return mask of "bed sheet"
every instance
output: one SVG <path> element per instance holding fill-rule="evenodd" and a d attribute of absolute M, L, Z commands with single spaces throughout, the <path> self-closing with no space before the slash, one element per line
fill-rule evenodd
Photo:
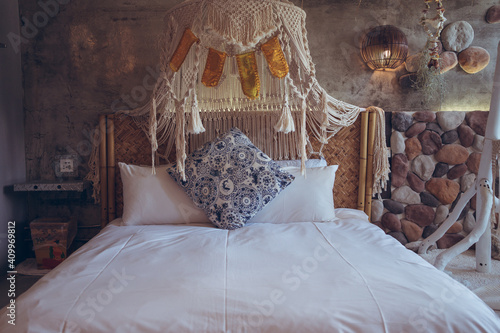
<path fill-rule="evenodd" d="M 113 223 L 40 280 L 16 301 L 16 327 L 7 324 L 5 307 L 2 312 L 1 332 L 303 332 L 500 332 L 500 320 L 490 308 L 465 287 L 402 246 L 380 229 L 368 222 L 363 212 L 347 209 L 337 209 L 337 221 L 322 223 L 250 224 L 240 229 L 228 231 L 204 225 L 121 226 Z"/>

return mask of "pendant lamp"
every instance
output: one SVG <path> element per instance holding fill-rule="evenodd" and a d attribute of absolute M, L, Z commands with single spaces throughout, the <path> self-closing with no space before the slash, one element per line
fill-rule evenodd
<path fill-rule="evenodd" d="M 372 70 L 379 70 L 394 69 L 401 65 L 406 59 L 408 52 L 408 43 L 405 34 L 399 29 L 391 25 L 385 25 L 383 26 L 378 26 L 368 31 L 363 38 L 361 44 L 361 54 L 363 59 Z"/>

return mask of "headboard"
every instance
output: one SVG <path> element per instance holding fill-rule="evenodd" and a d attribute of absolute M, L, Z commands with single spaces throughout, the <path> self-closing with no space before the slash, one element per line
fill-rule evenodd
<path fill-rule="evenodd" d="M 334 193 L 335 207 L 356 208 L 371 212 L 371 168 L 366 167 L 371 165 L 370 157 L 373 151 L 369 149 L 373 144 L 367 145 L 370 140 L 370 135 L 374 133 L 375 123 L 375 118 L 365 110 L 351 126 L 342 128 L 323 148 L 322 152 L 329 165 L 338 164 L 339 168 L 336 174 Z M 123 207 L 123 198 L 121 178 L 117 168 L 118 162 L 139 165 L 151 165 L 151 147 L 147 137 L 134 121 L 132 117 L 111 114 L 113 115 L 101 115 L 99 124 L 102 138 L 107 138 L 100 141 L 100 148 L 101 206 L 101 223 L 103 227 L 115 218 L 122 215 Z M 321 144 L 311 136 L 311 143 L 314 151 L 318 151 Z M 170 161 L 175 160 L 174 156 L 169 156 Z M 158 163 L 166 163 L 161 159 Z M 161 146 L 158 151 L 163 151 Z M 255 142 L 251 136 L 250 140 Z"/>

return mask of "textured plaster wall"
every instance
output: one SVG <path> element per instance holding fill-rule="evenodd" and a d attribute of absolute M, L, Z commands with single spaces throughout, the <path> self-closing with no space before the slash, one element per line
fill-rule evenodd
<path fill-rule="evenodd" d="M 28 179 L 54 179 L 53 159 L 56 154 L 77 153 L 81 158 L 79 177 L 86 175 L 90 147 L 89 132 L 96 126 L 99 113 L 111 112 L 112 107 L 134 106 L 146 99 L 143 88 L 151 85 L 151 73 L 159 62 L 157 44 L 158 36 L 161 32 L 164 12 L 181 1 L 153 0 L 95 0 L 79 1 L 61 0 L 60 11 L 44 21 L 38 21 L 38 26 L 21 45 L 25 95 L 24 102 L 26 117 L 26 154 Z M 308 37 L 318 79 L 330 94 L 342 100 L 363 106 L 376 105 L 389 111 L 440 110 L 488 110 L 500 26 L 485 23 L 484 16 L 488 8 L 499 2 L 490 0 L 459 0 L 446 2 L 448 22 L 467 20 L 475 28 L 476 36 L 473 45 L 484 47 L 491 53 L 492 61 L 484 71 L 475 75 L 469 75 L 457 68 L 445 74 L 446 94 L 442 102 L 437 100 L 425 105 L 419 92 L 402 90 L 397 83 L 398 72 L 371 72 L 360 59 L 358 44 L 363 32 L 376 25 L 394 24 L 407 34 L 411 54 L 418 52 L 425 45 L 425 35 L 418 23 L 424 1 L 393 0 L 389 1 L 347 0 L 330 1 L 306 0 L 302 5 L 307 14 Z M 42 9 L 36 1 L 20 0 L 21 15 L 27 19 L 22 29 L 26 29 Z M 82 224 L 98 221 L 98 206 L 75 207 Z M 295 4 L 301 6 L 303 1 L 293 0 Z M 52 4 L 56 0 L 46 0 Z"/>
<path fill-rule="evenodd" d="M 15 221 L 20 232 L 16 235 L 18 242 L 16 246 L 22 243 L 23 224 L 26 210 L 25 198 L 18 193 L 12 192 L 12 184 L 25 181 L 24 121 L 22 102 L 22 86 L 21 53 L 16 54 L 12 48 L 0 48 L 0 268 L 2 272 L 7 272 L 7 230 L 9 221 Z M 0 22 L 0 42 L 4 43 L 7 41 L 2 37 L 13 31 L 19 32 L 18 6 L 17 1 L 0 1 L 0 12 L 6 16 Z M 18 258 L 22 258 L 23 253 L 18 249 L 16 254 Z"/>

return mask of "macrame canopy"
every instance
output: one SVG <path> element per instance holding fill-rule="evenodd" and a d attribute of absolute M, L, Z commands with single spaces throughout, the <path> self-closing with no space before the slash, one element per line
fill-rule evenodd
<path fill-rule="evenodd" d="M 178 172 L 185 177 L 184 162 L 188 149 L 193 150 L 211 138 L 233 126 L 237 126 L 245 133 L 264 138 L 273 159 L 301 158 L 304 173 L 309 141 L 307 127 L 311 134 L 323 144 L 343 127 L 351 125 L 363 109 L 338 100 L 330 96 L 318 83 L 315 76 L 315 68 L 310 54 L 305 26 L 306 13 L 288 1 L 258 0 L 192 0 L 181 3 L 166 13 L 162 44 L 162 73 L 158 79 L 150 102 L 141 108 L 124 112 L 143 120 L 137 122 L 149 136 L 152 146 L 152 159 L 154 163 L 159 145 L 166 143 L 165 157 L 175 144 Z M 187 134 L 199 134 L 191 137 L 190 144 L 187 148 Z M 269 127 L 274 134 L 269 135 Z"/>

